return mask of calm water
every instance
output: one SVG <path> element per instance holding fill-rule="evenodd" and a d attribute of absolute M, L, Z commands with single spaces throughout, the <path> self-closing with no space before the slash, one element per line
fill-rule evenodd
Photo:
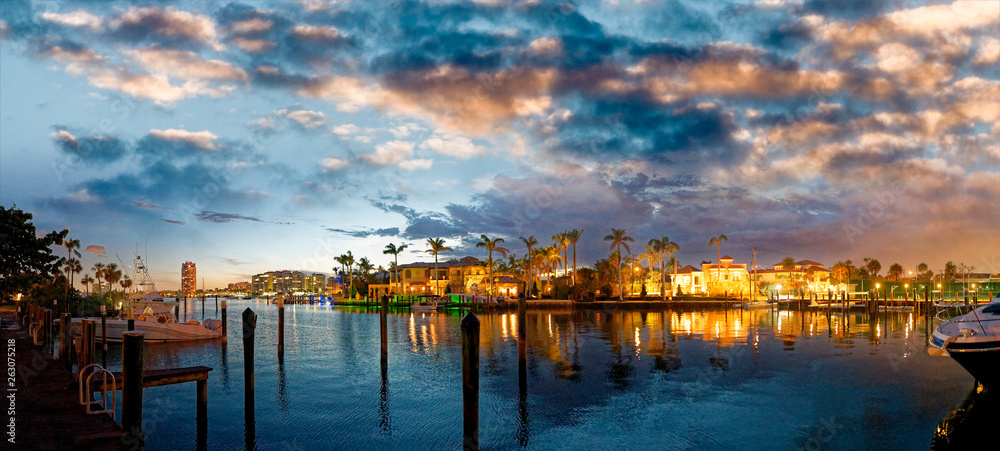
<path fill-rule="evenodd" d="M 934 326 L 915 313 L 888 313 L 868 318 L 860 312 L 848 314 L 690 309 L 643 312 L 606 310 L 528 312 L 525 324 L 518 324 L 516 314 L 481 314 L 480 443 L 488 449 L 599 449 L 653 447 L 659 449 L 929 449 L 937 425 L 967 397 L 974 380 L 952 360 L 926 355 L 926 336 Z M 175 345 L 147 345 L 147 368 L 210 365 L 208 449 L 242 449 L 245 445 L 243 355 L 240 314 L 247 306 L 257 312 L 255 437 L 260 449 L 457 449 L 462 447 L 460 313 L 389 315 L 389 366 L 384 378 L 380 369 L 378 313 L 354 307 L 286 306 L 286 352 L 283 366 L 277 363 L 277 308 L 259 301 L 230 301 L 229 306 L 229 343 L 210 342 Z M 192 449 L 196 446 L 195 383 L 145 389 L 144 422 L 148 450 Z M 527 330 L 526 378 L 519 379 L 518 327 Z M 188 319 L 202 319 L 200 303 L 189 301 Z M 217 317 L 213 301 L 208 301 L 206 317 Z M 112 362 L 116 361 L 121 348 L 112 347 Z"/>

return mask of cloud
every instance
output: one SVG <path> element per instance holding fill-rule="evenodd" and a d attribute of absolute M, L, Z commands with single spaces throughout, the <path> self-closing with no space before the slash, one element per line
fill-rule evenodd
<path fill-rule="evenodd" d="M 162 9 L 153 7 L 132 7 L 114 21 L 117 26 L 114 34 L 137 40 L 146 40 L 154 37 L 158 38 L 163 42 L 177 41 L 183 43 L 192 43 L 206 45 L 217 51 L 225 49 L 218 41 L 218 33 L 214 22 L 208 17 L 204 15 L 180 10 L 170 7 Z"/>
<path fill-rule="evenodd" d="M 77 10 L 63 14 L 47 11 L 41 14 L 42 19 L 51 22 L 74 27 L 84 28 L 88 28 L 92 30 L 99 30 L 103 24 L 103 19 L 85 10 Z"/>
<path fill-rule="evenodd" d="M 153 129 L 149 131 L 149 136 L 165 141 L 184 142 L 205 150 L 213 151 L 219 148 L 215 141 L 219 138 L 214 134 L 208 131 L 192 132 L 186 130 L 176 129 L 171 129 L 163 130 Z"/>
<path fill-rule="evenodd" d="M 334 127 L 331 133 L 335 135 L 344 136 L 356 134 L 360 132 L 360 128 L 353 124 L 345 124 L 338 126 Z"/>
<path fill-rule="evenodd" d="M 207 60 L 192 51 L 173 50 L 147 47 L 125 52 L 126 55 L 136 60 L 150 73 L 161 74 L 187 81 L 194 80 L 243 81 L 247 79 L 247 74 L 241 69 L 220 60 Z"/>
<path fill-rule="evenodd" d="M 377 228 L 379 229 L 370 228 L 354 230 L 350 230 L 335 228 L 328 228 L 325 230 L 332 232 L 342 234 L 356 238 L 366 238 L 374 236 L 385 237 L 393 237 L 398 236 L 400 232 L 398 227 L 392 227 L 390 228 Z"/>
<path fill-rule="evenodd" d="M 96 245 L 88 245 L 83 252 L 93 254 L 102 257 L 106 255 L 105 247 Z"/>
<path fill-rule="evenodd" d="M 323 159 L 320 163 L 325 169 L 332 171 L 338 171 L 343 169 L 349 166 L 349 163 L 347 161 L 331 157 Z"/>
<path fill-rule="evenodd" d="M 243 34 L 244 33 L 259 33 L 269 31 L 274 24 L 274 22 L 266 18 L 258 17 L 254 17 L 246 20 L 234 23 L 230 27 L 233 33 Z"/>
<path fill-rule="evenodd" d="M 162 218 L 159 219 L 164 222 L 169 224 L 180 225 L 184 225 L 187 223 L 180 221 L 173 220 Z"/>
<path fill-rule="evenodd" d="M 398 165 L 409 160 L 413 153 L 414 144 L 410 142 L 400 141 L 391 141 L 376 146 L 374 153 L 370 154 L 361 155 L 357 158 L 364 162 L 380 166 Z"/>
<path fill-rule="evenodd" d="M 306 110 L 296 110 L 292 111 L 287 111 L 284 116 L 305 128 L 317 128 L 325 125 L 327 118 L 322 112 Z"/>
<path fill-rule="evenodd" d="M 302 39 L 316 41 L 333 41 L 342 38 L 342 34 L 338 31 L 336 27 L 330 26 L 296 25 L 292 30 L 292 35 Z"/>
<path fill-rule="evenodd" d="M 239 37 L 233 37 L 230 42 L 242 49 L 247 51 L 260 53 L 269 51 L 276 47 L 276 43 L 261 39 L 254 39 Z"/>
<path fill-rule="evenodd" d="M 220 213 L 208 211 L 202 211 L 194 216 L 195 218 L 203 222 L 222 223 L 227 223 L 235 221 L 264 222 L 258 218 L 236 214 Z"/>
<path fill-rule="evenodd" d="M 468 159 L 483 155 L 487 152 L 485 147 L 476 145 L 469 139 L 461 136 L 454 136 L 444 135 L 430 138 L 424 141 L 420 146 L 438 154 L 455 157 L 461 159 Z"/>

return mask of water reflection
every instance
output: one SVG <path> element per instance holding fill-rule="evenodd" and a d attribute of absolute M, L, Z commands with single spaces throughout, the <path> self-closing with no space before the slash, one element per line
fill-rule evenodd
<path fill-rule="evenodd" d="M 996 421 L 1000 416 L 1000 392 L 991 392 L 980 384 L 976 383 L 963 402 L 950 412 L 938 425 L 931 443 L 931 450 L 938 451 L 992 449 L 996 449 L 996 439 L 993 433 L 996 427 Z"/>
<path fill-rule="evenodd" d="M 947 359 L 933 360 L 920 351 L 925 345 L 927 317 L 917 312 L 738 310 L 689 308 L 658 311 L 547 310 L 481 315 L 481 444 L 491 448 L 557 448 L 568 443 L 585 443 L 592 448 L 613 448 L 627 441 L 635 447 L 685 449 L 796 448 L 811 437 L 800 437 L 832 418 L 847 428 L 823 444 L 831 449 L 856 449 L 887 440 L 887 448 L 925 447 L 940 418 L 967 392 L 965 371 Z M 276 355 L 276 309 L 268 304 L 254 304 L 253 308 L 260 314 L 258 368 L 269 369 L 256 374 L 263 393 L 279 393 L 262 398 L 256 406 L 267 421 L 255 424 L 251 406 L 245 419 L 247 447 L 293 443 L 308 450 L 333 443 L 349 449 L 433 449 L 461 446 L 460 314 L 395 312 L 387 317 L 388 352 L 392 353 L 392 393 L 387 358 L 380 359 L 380 319 L 377 309 L 292 307 L 286 326 L 287 350 L 293 356 L 279 364 Z M 202 344 L 209 352 L 199 353 L 196 348 L 161 349 L 156 360 L 184 365 L 208 364 L 223 374 L 210 381 L 214 390 L 229 391 L 229 367 L 242 367 L 242 351 L 228 356 L 224 345 Z M 228 448 L 238 440 L 240 402 L 212 397 L 226 414 L 213 415 L 209 449 Z M 175 443 L 155 436 L 152 449 L 168 449 Z M 877 427 L 866 426 L 871 418 L 887 419 Z M 288 424 L 318 425 L 310 428 L 287 428 Z M 913 419 L 912 411 L 934 411 Z M 243 384 L 237 371 L 231 384 Z M 195 353 L 205 360 L 190 362 Z"/>

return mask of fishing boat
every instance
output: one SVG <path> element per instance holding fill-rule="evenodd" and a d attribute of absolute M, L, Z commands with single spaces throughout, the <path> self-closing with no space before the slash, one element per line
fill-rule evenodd
<path fill-rule="evenodd" d="M 949 318 L 945 316 L 957 307 L 950 306 L 938 312 L 940 322 L 929 341 L 930 346 L 929 351 L 932 355 L 947 355 L 957 362 L 986 387 L 1000 387 L 1000 294 L 987 304 L 973 308 L 967 313 Z"/>
<path fill-rule="evenodd" d="M 96 322 L 95 334 L 97 341 L 102 341 L 105 335 L 108 342 L 122 342 L 122 334 L 129 331 L 128 322 L 133 320 L 133 331 L 143 332 L 145 342 L 176 342 L 219 338 L 222 321 L 210 319 L 201 322 L 195 321 L 179 322 L 174 313 L 175 307 L 179 305 L 177 301 L 164 301 L 157 290 L 140 256 L 136 258 L 134 265 L 134 280 L 138 281 L 136 288 L 126 301 L 117 318 L 107 318 L 103 321 L 106 326 L 106 335 L 100 317 L 90 317 L 74 318 L 72 322 L 74 335 L 81 335 L 82 321 L 89 320 Z"/>

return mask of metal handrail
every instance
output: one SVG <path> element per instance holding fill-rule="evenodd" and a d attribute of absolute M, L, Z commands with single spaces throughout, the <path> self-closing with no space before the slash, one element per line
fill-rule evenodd
<path fill-rule="evenodd" d="M 77 375 L 79 390 L 78 401 L 80 405 L 86 406 L 86 413 L 91 414 L 110 413 L 113 417 L 116 404 L 116 379 L 114 374 L 104 368 L 99 364 L 94 363 L 81 368 Z M 98 374 L 102 374 L 102 400 L 98 401 L 92 400 L 93 395 L 91 386 L 92 378 Z M 94 411 L 91 410 L 93 404 L 97 404 L 102 406 L 104 410 Z M 111 392 L 111 399 L 110 410 L 108 407 L 108 393 Z M 107 379 L 109 375 L 111 378 L 111 388 L 109 391 Z M 95 369 L 84 379 L 84 375 L 91 368 Z"/>

